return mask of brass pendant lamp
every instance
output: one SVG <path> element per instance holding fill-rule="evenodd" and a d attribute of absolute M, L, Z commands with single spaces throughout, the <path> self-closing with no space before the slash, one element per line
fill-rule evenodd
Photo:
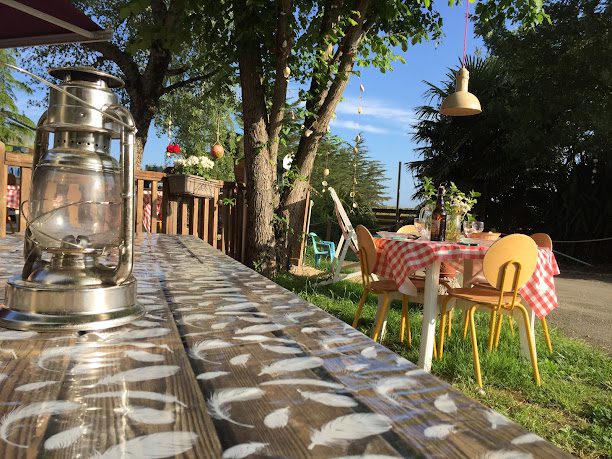
<path fill-rule="evenodd" d="M 462 66 L 456 74 L 456 85 L 455 92 L 447 96 L 444 100 L 439 110 L 440 114 L 448 116 L 468 116 L 482 113 L 481 105 L 477 97 L 468 91 L 469 72 L 465 66 L 467 37 L 469 14 L 469 0 L 466 0 L 466 6 L 464 40 Z"/>

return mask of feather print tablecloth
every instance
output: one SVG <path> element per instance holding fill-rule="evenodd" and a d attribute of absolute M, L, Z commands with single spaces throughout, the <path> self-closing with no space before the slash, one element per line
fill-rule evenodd
<path fill-rule="evenodd" d="M 138 282 L 138 298 L 148 312 L 143 318 L 116 329 L 83 333 L 35 333 L 0 329 L 0 457 L 124 458 L 205 457 L 239 458 L 252 457 L 366 457 L 375 458 L 424 457 L 564 457 L 565 453 L 499 414 L 469 398 L 335 318 L 196 239 L 189 237 L 151 235 L 139 240 L 135 271 Z M 0 282 L 21 269 L 21 239 L 10 237 L 0 241 Z"/>

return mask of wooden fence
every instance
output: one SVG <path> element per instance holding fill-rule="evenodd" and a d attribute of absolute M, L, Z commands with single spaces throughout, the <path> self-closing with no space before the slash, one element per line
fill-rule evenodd
<path fill-rule="evenodd" d="M 397 229 L 405 224 L 412 224 L 414 218 L 418 217 L 418 210 L 410 208 L 399 208 L 399 219 L 397 213 L 396 208 L 372 208 L 375 217 L 378 229 L 384 229 L 390 231 L 396 230 Z"/>
<path fill-rule="evenodd" d="M 189 234 L 197 236 L 223 252 L 242 262 L 245 260 L 247 225 L 245 185 L 233 182 L 215 181 L 214 197 L 206 198 L 171 196 L 165 192 L 169 188 L 165 184 L 165 174 L 157 172 L 137 171 L 135 189 L 136 197 L 136 233 L 141 234 L 147 231 L 171 234 Z M 9 220 L 7 213 L 7 189 L 9 168 L 19 168 L 19 187 L 12 187 L 13 191 L 17 190 L 19 206 L 11 205 L 20 208 L 22 202 L 28 198 L 32 181 L 32 154 L 5 152 L 4 146 L 0 141 L 0 238 L 5 237 L 7 232 L 7 220 L 13 231 L 22 233 L 27 225 L 24 216 L 17 209 L 13 217 L 16 221 Z M 156 210 L 156 205 L 160 192 L 162 196 L 159 220 Z M 146 200 L 150 203 L 150 207 L 144 205 Z"/>

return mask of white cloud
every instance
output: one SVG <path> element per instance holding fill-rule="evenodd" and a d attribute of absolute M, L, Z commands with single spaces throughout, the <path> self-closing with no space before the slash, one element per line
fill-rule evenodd
<path fill-rule="evenodd" d="M 334 127 L 350 129 L 356 131 L 367 132 L 375 134 L 385 134 L 389 133 L 389 130 L 379 127 L 368 124 L 362 124 L 354 121 L 346 120 L 341 120 L 336 118 L 329 123 Z"/>
<path fill-rule="evenodd" d="M 414 111 L 402 108 L 393 107 L 389 101 L 381 99 L 372 98 L 364 96 L 362 100 L 352 97 L 348 97 L 337 106 L 336 113 L 343 114 L 358 115 L 358 107 L 362 106 L 362 113 L 358 116 L 376 118 L 397 124 L 406 126 L 407 129 L 416 119 Z"/>

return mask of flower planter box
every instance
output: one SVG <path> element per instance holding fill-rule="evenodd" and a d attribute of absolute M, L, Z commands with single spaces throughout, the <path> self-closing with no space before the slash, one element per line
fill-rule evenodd
<path fill-rule="evenodd" d="M 167 181 L 170 194 L 177 195 L 181 195 L 198 197 L 211 198 L 215 196 L 215 189 L 218 189 L 216 181 L 212 181 L 202 177 L 193 175 L 183 175 L 178 174 L 174 175 L 167 175 Z"/>

